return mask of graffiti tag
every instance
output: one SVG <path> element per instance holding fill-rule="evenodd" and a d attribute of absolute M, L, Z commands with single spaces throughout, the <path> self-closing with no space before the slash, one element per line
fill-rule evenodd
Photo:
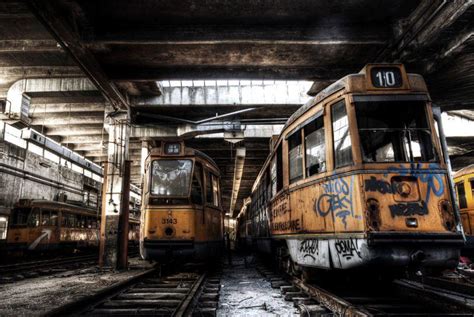
<path fill-rule="evenodd" d="M 373 175 L 370 179 L 366 180 L 365 181 L 365 191 L 368 192 L 378 192 L 382 194 L 391 193 L 395 193 L 396 191 L 394 187 L 388 182 L 383 180 L 376 179 Z"/>
<path fill-rule="evenodd" d="M 422 204 L 416 203 L 401 203 L 389 206 L 392 218 L 394 218 L 397 216 L 404 216 L 423 215 L 427 215 L 428 213 L 428 209 L 425 202 L 420 203 Z"/>
<path fill-rule="evenodd" d="M 354 177 L 352 176 L 349 185 L 345 179 L 341 178 L 329 181 L 326 183 L 322 184 L 324 193 L 318 199 L 315 203 L 314 210 L 319 216 L 324 217 L 331 213 L 336 217 L 340 218 L 346 229 L 347 225 L 347 216 L 354 216 L 352 201 L 352 189 Z"/>
<path fill-rule="evenodd" d="M 306 240 L 302 240 L 300 243 L 299 252 L 303 254 L 303 258 L 309 257 L 313 260 L 317 260 L 315 256 L 318 256 L 319 252 L 319 247 L 318 240 L 314 240 L 308 239 Z"/>
<path fill-rule="evenodd" d="M 349 260 L 356 256 L 361 259 L 361 255 L 356 240 L 352 238 L 349 239 L 339 240 L 335 240 L 335 246 L 336 252 L 347 260 Z"/>
<path fill-rule="evenodd" d="M 388 169 L 390 173 L 397 173 L 403 176 L 410 175 L 416 176 L 420 182 L 425 183 L 427 187 L 425 202 L 428 203 L 430 198 L 431 192 L 438 197 L 442 195 L 444 191 L 444 186 L 443 179 L 441 174 L 436 174 L 430 173 L 430 169 L 431 170 L 439 169 L 439 165 L 432 163 L 428 165 L 427 169 L 423 169 L 422 163 L 415 164 L 411 162 L 409 170 L 402 165 L 398 167 L 391 167 Z"/>

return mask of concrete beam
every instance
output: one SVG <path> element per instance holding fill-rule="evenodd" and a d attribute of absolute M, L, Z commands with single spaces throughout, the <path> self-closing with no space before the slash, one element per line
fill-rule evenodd
<path fill-rule="evenodd" d="M 223 131 L 225 131 L 232 126 L 233 122 L 210 122 L 212 123 L 195 126 L 196 125 L 181 125 L 176 128 L 169 128 L 165 127 L 161 128 L 157 128 L 141 126 L 132 127 L 131 132 L 131 137 L 144 139 L 149 138 L 171 138 L 180 137 L 187 138 L 199 136 L 201 137 L 218 138 L 232 137 L 230 135 L 226 135 Z M 283 125 L 245 125 L 238 127 L 243 129 L 242 138 L 268 138 L 281 132 Z"/>
<path fill-rule="evenodd" d="M 139 65 L 134 66 L 124 65 L 118 68 L 116 64 L 103 67 L 112 81 L 140 81 L 178 79 L 202 79 L 223 80 L 231 78 L 259 79 L 276 80 L 326 80 L 334 78 L 339 78 L 350 73 L 357 73 L 361 69 L 361 64 L 350 64 L 348 63 L 344 66 L 329 64 L 331 65 L 293 65 L 289 64 L 283 65 L 278 65 L 278 60 L 268 66 L 262 63 L 256 63 L 257 65 L 250 66 L 246 65 L 230 65 L 226 66 L 218 65 L 210 65 L 202 66 L 197 59 L 195 62 L 191 62 L 186 67 L 169 61 L 169 65 L 152 66 L 146 67 Z M 197 53 L 190 51 L 182 55 L 206 56 L 216 54 L 219 52 L 209 52 Z M 255 56 L 240 56 L 238 60 L 251 60 Z M 257 53 L 263 58 L 270 48 Z M 298 50 L 293 48 L 292 51 L 284 54 L 294 55 Z M 315 60 L 314 55 L 318 53 L 316 49 L 312 54 L 311 58 Z M 228 55 L 240 55 L 230 51 Z M 167 52 L 167 55 L 174 54 L 171 52 Z M 343 54 L 342 49 L 338 54 Z M 222 48 L 221 52 L 226 50 Z M 371 52 L 372 55 L 377 52 Z"/>
<path fill-rule="evenodd" d="M 104 120 L 104 112 L 93 113 L 89 113 L 85 114 L 80 112 L 78 113 L 73 112 L 68 114 L 69 113 L 57 114 L 43 114 L 39 112 L 31 119 L 31 124 L 36 125 L 56 126 L 63 125 L 68 125 L 88 124 L 86 125 L 95 124 L 103 124 Z"/>
<path fill-rule="evenodd" d="M 330 42 L 334 44 L 351 43 L 381 43 L 389 34 L 389 28 L 381 29 L 379 25 L 368 26 L 359 24 L 340 24 L 336 26 L 318 23 L 299 25 L 295 24 L 277 25 L 265 24 L 254 27 L 240 24 L 228 25 L 205 25 L 201 24 L 173 25 L 142 25 L 133 29 L 127 28 L 119 24 L 111 25 L 105 30 L 96 33 L 94 38 L 86 41 L 87 47 L 94 50 L 104 50 L 110 45 L 170 45 L 192 44 L 196 45 L 207 44 L 238 43 L 246 44 L 258 42 L 265 43 L 289 42 L 294 43 L 320 44 Z"/>
<path fill-rule="evenodd" d="M 33 102 L 30 108 L 30 115 L 32 115 L 44 113 L 67 113 L 71 112 L 75 113 L 82 112 L 100 112 L 104 112 L 106 106 L 105 103 L 63 103 L 37 104 Z M 34 113 L 32 114 L 32 110 Z"/>
<path fill-rule="evenodd" d="M 163 92 L 161 96 L 149 98 L 139 97 L 133 98 L 133 104 L 136 106 L 153 106 L 164 105 L 169 106 L 210 105 L 214 106 L 223 105 L 262 105 L 266 106 L 277 105 L 301 105 L 310 99 L 307 93 L 312 84 L 311 82 L 299 81 L 265 80 L 223 80 L 219 81 L 213 80 L 197 80 L 195 81 L 173 81 L 163 82 Z"/>
<path fill-rule="evenodd" d="M 5 52 L 9 53 L 22 52 L 28 51 L 29 52 L 62 52 L 61 46 L 54 40 L 49 40 L 41 39 L 37 40 L 23 39 L 17 39 L 13 40 L 0 40 L 0 53 L 5 53 Z"/>
<path fill-rule="evenodd" d="M 60 136 L 84 135 L 91 135 L 107 134 L 107 131 L 103 128 L 103 124 L 81 124 L 79 125 L 68 125 L 52 126 L 48 126 L 47 129 L 46 134 L 49 136 L 55 135 Z"/>
<path fill-rule="evenodd" d="M 66 136 L 62 138 L 61 143 L 62 144 L 71 144 L 90 143 L 99 143 L 103 141 L 103 143 L 107 143 L 107 136 L 106 134 L 102 135 L 100 134 L 98 135 L 76 135 Z"/>
<path fill-rule="evenodd" d="M 20 67 L 14 66 L 2 66 L 0 69 L 0 77 L 8 79 L 10 78 L 14 78 L 13 82 L 19 79 L 25 78 L 60 77 L 79 77 L 83 76 L 83 73 L 78 66 L 30 66 L 26 67 L 24 66 Z"/>
<path fill-rule="evenodd" d="M 68 21 L 66 21 L 67 17 L 61 10 L 50 1 L 38 0 L 33 0 L 29 2 L 34 9 L 34 11 L 38 18 L 55 37 L 61 45 L 65 51 L 69 53 L 77 62 L 86 74 L 110 102 L 113 107 L 117 109 L 121 108 L 126 109 L 130 108 L 128 101 L 117 88 L 108 78 L 95 58 L 82 44 L 79 34 L 70 28 Z M 82 12 L 77 12 L 81 7 L 76 6 L 69 8 L 73 13 L 75 10 L 78 15 L 85 16 Z"/>
<path fill-rule="evenodd" d="M 7 94 L 7 98 L 11 103 L 10 112 L 19 116 L 23 95 L 25 93 L 39 93 L 52 92 L 59 93 L 91 91 L 95 91 L 96 89 L 88 79 L 83 77 L 77 78 L 55 78 L 33 79 L 23 79 L 16 82 L 10 87 Z"/>

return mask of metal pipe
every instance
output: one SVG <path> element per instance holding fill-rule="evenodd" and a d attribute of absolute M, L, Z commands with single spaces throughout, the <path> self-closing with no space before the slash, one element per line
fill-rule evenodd
<path fill-rule="evenodd" d="M 445 163 L 447 167 L 448 177 L 448 184 L 453 203 L 454 214 L 457 224 L 457 229 L 462 235 L 465 243 L 466 239 L 462 225 L 462 222 L 459 208 L 454 188 L 451 165 L 448 152 L 448 148 L 444 131 L 442 123 L 441 111 L 440 107 L 433 104 L 432 109 L 434 118 L 437 123 L 440 141 L 444 159 Z"/>
<path fill-rule="evenodd" d="M 126 160 L 123 165 L 124 169 L 123 171 L 122 186 L 121 207 L 121 211 L 119 220 L 118 255 L 117 269 L 127 269 L 128 265 L 128 249 L 129 227 L 129 212 L 130 190 L 130 178 L 131 162 L 130 160 Z"/>

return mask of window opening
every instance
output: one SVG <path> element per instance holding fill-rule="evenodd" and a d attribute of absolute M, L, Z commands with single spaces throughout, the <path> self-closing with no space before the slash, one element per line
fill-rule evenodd
<path fill-rule="evenodd" d="M 306 174 L 308 177 L 318 173 L 325 172 L 326 170 L 326 149 L 325 140 L 324 117 L 320 116 L 310 123 L 304 127 L 305 140 L 306 156 Z"/>
<path fill-rule="evenodd" d="M 361 145 L 362 155 L 364 162 L 403 162 L 436 161 L 437 159 L 432 141 L 430 128 L 429 127 L 425 107 L 425 103 L 421 102 L 368 102 L 356 103 L 356 113 L 359 131 Z"/>
<path fill-rule="evenodd" d="M 467 203 L 465 190 L 464 183 L 462 182 L 456 184 L 456 188 L 458 193 L 459 201 L 459 208 L 462 209 L 463 209 L 467 208 Z"/>
<path fill-rule="evenodd" d="M 343 100 L 338 102 L 332 106 L 332 116 L 333 138 L 334 146 L 335 168 L 343 167 L 352 163 L 352 154 L 350 133 L 349 126 L 348 118 L 344 101 Z"/>
<path fill-rule="evenodd" d="M 203 186 L 202 181 L 202 168 L 201 164 L 196 163 L 194 169 L 192 184 L 191 195 L 191 199 L 192 203 L 200 205 L 204 204 L 203 203 L 202 190 Z"/>
<path fill-rule="evenodd" d="M 154 160 L 152 164 L 151 195 L 168 196 L 188 196 L 191 180 L 192 160 Z"/>
<path fill-rule="evenodd" d="M 290 184 L 303 178 L 303 158 L 302 149 L 301 130 L 298 130 L 289 137 L 288 141 L 289 153 L 288 151 L 289 167 Z"/>

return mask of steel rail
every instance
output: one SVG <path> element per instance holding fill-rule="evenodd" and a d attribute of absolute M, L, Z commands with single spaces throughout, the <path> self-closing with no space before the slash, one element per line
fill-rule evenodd
<path fill-rule="evenodd" d="M 310 285 L 299 279 L 295 277 L 292 277 L 292 283 L 306 293 L 311 297 L 315 298 L 318 302 L 333 312 L 341 316 L 347 316 L 362 317 L 373 316 L 369 312 L 362 308 L 354 306 L 354 305 L 340 297 L 330 292 L 319 287 L 314 285 Z"/>
<path fill-rule="evenodd" d="M 178 317 L 192 316 L 192 308 L 197 299 L 198 292 L 201 288 L 206 276 L 204 272 L 198 279 L 194 284 L 190 291 L 180 305 L 173 315 L 173 316 Z"/>

